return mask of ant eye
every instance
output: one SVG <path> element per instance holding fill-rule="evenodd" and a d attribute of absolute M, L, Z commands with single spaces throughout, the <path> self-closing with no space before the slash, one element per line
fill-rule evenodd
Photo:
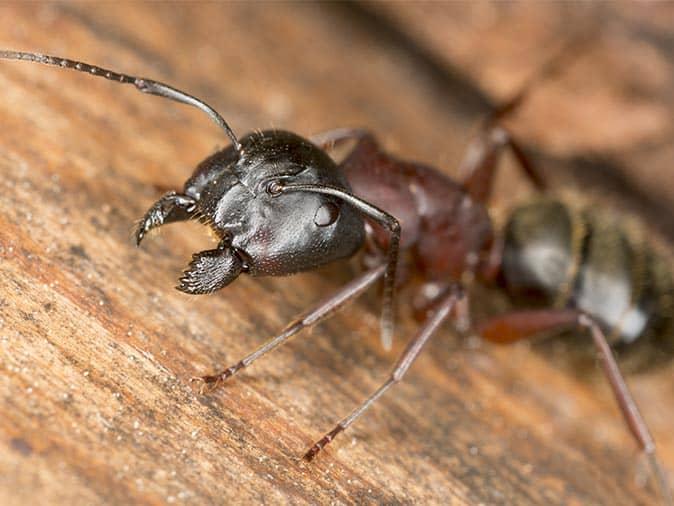
<path fill-rule="evenodd" d="M 317 226 L 321 227 L 325 227 L 331 225 L 336 221 L 339 216 L 339 210 L 338 206 L 333 203 L 329 202 L 318 208 L 314 217 L 314 222 Z"/>

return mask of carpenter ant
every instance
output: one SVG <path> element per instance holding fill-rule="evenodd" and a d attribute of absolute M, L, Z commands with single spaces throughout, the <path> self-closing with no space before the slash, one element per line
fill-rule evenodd
<path fill-rule="evenodd" d="M 199 378 L 203 390 L 214 388 L 303 329 L 331 315 L 383 277 L 384 284 L 380 334 L 384 348 L 390 348 L 393 334 L 394 289 L 414 272 L 424 281 L 413 306 L 425 320 L 398 360 L 389 378 L 366 400 L 315 443 L 304 455 L 309 462 L 394 384 L 401 380 L 432 334 L 447 318 L 464 325 L 468 317 L 467 295 L 462 281 L 467 275 L 500 283 L 512 294 L 534 295 L 548 307 L 510 312 L 487 320 L 480 327 L 481 335 L 494 342 L 512 342 L 544 332 L 576 327 L 589 333 L 629 430 L 651 463 L 665 502 L 672 504 L 670 491 L 651 435 L 625 383 L 610 347 L 647 339 L 672 348 L 665 326 L 671 331 L 672 277 L 649 251 L 635 246 L 614 228 L 603 228 L 586 215 L 575 214 L 562 203 L 547 198 L 515 210 L 501 234 L 495 232 L 487 209 L 499 156 L 509 147 L 529 180 L 539 189 L 545 189 L 545 181 L 499 121 L 519 105 L 528 88 L 490 116 L 472 143 L 462 166 L 463 179 L 455 181 L 433 168 L 395 158 L 382 150 L 373 135 L 366 130 L 338 129 L 306 139 L 288 131 L 272 130 L 254 133 L 238 139 L 223 118 L 205 102 L 163 83 L 122 74 L 68 59 L 25 52 L 0 51 L 0 58 L 30 61 L 72 69 L 135 86 L 138 90 L 198 107 L 224 130 L 232 144 L 201 162 L 180 192 L 168 192 L 153 205 L 139 223 L 135 236 L 138 246 L 149 231 L 167 223 L 196 219 L 210 226 L 220 241 L 215 249 L 195 253 L 176 288 L 188 294 L 210 293 L 226 286 L 241 274 L 280 276 L 308 270 L 362 251 L 366 270 L 247 357 L 217 373 Z M 335 163 L 325 151 L 348 141 L 356 143 L 341 163 Z M 617 244 L 609 255 L 602 248 L 609 240 Z"/>

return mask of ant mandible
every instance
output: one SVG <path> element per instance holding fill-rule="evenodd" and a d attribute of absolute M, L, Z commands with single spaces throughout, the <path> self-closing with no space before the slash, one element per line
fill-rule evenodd
<path fill-rule="evenodd" d="M 414 301 L 415 314 L 423 315 L 423 322 L 404 350 L 386 381 L 352 412 L 315 443 L 304 456 L 309 461 L 358 418 L 393 385 L 401 380 L 437 328 L 448 318 L 464 327 L 468 321 L 468 298 L 461 281 L 468 274 L 488 282 L 499 281 L 510 291 L 536 292 L 544 298 L 564 301 L 557 307 L 510 312 L 482 323 L 479 334 L 494 342 L 511 342 L 549 331 L 573 327 L 588 330 L 627 425 L 651 463 L 666 502 L 673 502 L 651 435 L 623 379 L 606 336 L 608 329 L 628 342 L 647 330 L 651 317 L 663 308 L 630 303 L 616 320 L 598 298 L 602 290 L 582 280 L 582 271 L 596 266 L 580 254 L 589 224 L 576 225 L 564 205 L 550 201 L 523 208 L 514 214 L 502 235 L 495 233 L 487 208 L 500 155 L 509 147 L 532 185 L 544 190 L 545 181 L 500 121 L 519 106 L 533 82 L 489 117 L 470 146 L 461 168 L 463 178 L 457 182 L 433 168 L 396 158 L 383 151 L 370 131 L 355 129 L 336 129 L 307 139 L 283 130 L 261 131 L 238 139 L 224 119 L 205 102 L 164 83 L 123 74 L 64 58 L 24 52 L 0 51 L 0 58 L 31 61 L 76 70 L 134 86 L 140 91 L 198 107 L 225 131 L 232 144 L 201 162 L 180 192 L 168 192 L 151 207 L 140 222 L 135 235 L 138 246 L 149 231 L 167 223 L 196 219 L 208 225 L 220 240 L 216 248 L 194 254 L 177 287 L 187 294 L 204 294 L 219 290 L 243 273 L 255 276 L 281 276 L 309 270 L 362 251 L 365 271 L 248 356 L 216 374 L 196 378 L 203 390 L 214 388 L 303 329 L 328 317 L 382 278 L 384 285 L 381 319 L 381 340 L 386 350 L 391 348 L 394 324 L 394 292 L 413 272 L 424 281 Z M 337 165 L 325 151 L 348 141 L 355 143 L 346 157 Z M 641 325 L 622 325 L 629 311 L 645 317 Z M 549 65 L 538 76 L 551 75 L 556 65 Z M 657 285 L 652 298 L 672 286 Z"/>

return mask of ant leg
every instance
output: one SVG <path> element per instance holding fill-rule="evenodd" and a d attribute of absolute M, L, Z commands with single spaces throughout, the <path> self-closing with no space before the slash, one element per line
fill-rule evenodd
<path fill-rule="evenodd" d="M 171 191 L 162 196 L 146 213 L 139 223 L 135 233 L 136 244 L 139 245 L 145 236 L 149 231 L 166 223 L 190 219 L 193 215 L 196 205 L 196 199 L 187 195 L 181 194 Z"/>
<path fill-rule="evenodd" d="M 544 309 L 512 312 L 489 320 L 480 326 L 480 333 L 488 340 L 500 343 L 506 343 L 533 336 L 542 332 L 560 330 L 571 327 L 580 327 L 589 331 L 599 355 L 604 372 L 609 382 L 626 424 L 638 444 L 649 460 L 663 498 L 666 504 L 672 506 L 673 502 L 671 492 L 662 465 L 657 457 L 654 440 L 629 390 L 605 336 L 599 325 L 587 314 L 571 309 Z"/>
<path fill-rule="evenodd" d="M 578 318 L 578 325 L 589 330 L 599 354 L 604 371 L 610 383 L 616 399 L 622 412 L 628 427 L 646 455 L 653 469 L 654 474 L 665 503 L 670 506 L 674 503 L 664 469 L 656 454 L 655 443 L 646 424 L 628 388 L 604 334 L 600 327 L 592 318 L 585 314 L 580 314 Z"/>
<path fill-rule="evenodd" d="M 397 270 L 401 233 L 401 227 L 399 222 L 394 216 L 365 200 L 341 188 L 322 184 L 294 183 L 284 184 L 280 183 L 276 186 L 279 192 L 294 191 L 304 191 L 329 195 L 339 198 L 353 207 L 367 217 L 377 222 L 388 229 L 389 235 L 389 244 L 387 250 L 387 261 L 383 284 L 381 322 L 381 339 L 384 349 L 391 350 L 394 328 L 394 306 Z M 359 146 L 367 146 L 364 142 Z"/>
<path fill-rule="evenodd" d="M 469 146 L 459 169 L 463 186 L 470 195 L 478 201 L 483 203 L 488 201 L 491 193 L 496 168 L 504 148 L 509 148 L 513 153 L 524 173 L 534 186 L 540 190 L 545 190 L 548 185 L 519 144 L 506 129 L 496 123 L 498 118 L 516 108 L 521 98 L 508 103 L 502 108 L 497 110 L 487 121 L 485 125 Z M 373 155 L 377 150 L 377 145 L 371 133 L 363 129 L 340 128 L 313 135 L 310 140 L 323 149 L 331 149 L 348 140 L 358 140 L 357 146 L 353 148 L 351 156 L 359 160 Z M 355 160 L 349 160 L 352 164 Z"/>
<path fill-rule="evenodd" d="M 365 138 L 373 136 L 367 130 L 350 128 L 337 128 L 311 136 L 309 140 L 318 146 L 322 149 L 327 150 L 331 149 L 348 140 L 356 140 L 360 141 Z"/>
<path fill-rule="evenodd" d="M 339 310 L 347 303 L 362 293 L 369 287 L 382 277 L 385 271 L 385 265 L 381 265 L 368 271 L 348 283 L 336 293 L 322 301 L 305 316 L 289 324 L 284 331 L 277 335 L 240 361 L 216 374 L 192 378 L 191 381 L 198 381 L 203 383 L 199 393 L 204 393 L 207 389 L 212 391 L 220 385 L 227 379 L 259 358 L 284 343 L 300 331 L 330 316 Z"/>
<path fill-rule="evenodd" d="M 513 311 L 489 319 L 478 326 L 478 333 L 487 340 L 501 344 L 507 344 L 524 339 L 533 337 L 547 331 L 561 330 L 565 328 L 570 328 L 577 325 L 579 311 L 572 309 L 536 309 L 532 310 Z"/>
<path fill-rule="evenodd" d="M 581 49 L 593 35 L 589 33 L 578 33 L 567 41 L 536 71 L 526 80 L 517 93 L 506 102 L 497 107 L 486 119 L 479 134 L 471 144 L 460 167 L 460 172 L 463 176 L 464 186 L 475 199 L 481 202 L 487 202 L 490 196 L 496 165 L 504 147 L 510 148 L 527 178 L 540 190 L 546 190 L 547 183 L 509 132 L 500 125 L 501 121 L 521 107 L 530 95 L 532 90 L 543 82 L 556 76 L 567 67 L 570 62 L 582 53 Z"/>
<path fill-rule="evenodd" d="M 504 149 L 509 147 L 525 175 L 537 189 L 542 191 L 546 189 L 547 185 L 546 181 L 530 160 L 518 143 L 506 129 L 497 124 L 488 123 L 473 140 L 469 145 L 463 160 L 459 168 L 459 172 L 463 187 L 477 201 L 485 203 L 490 199 L 497 166 Z"/>
<path fill-rule="evenodd" d="M 504 243 L 504 238 L 502 233 L 496 233 L 489 248 L 484 256 L 480 260 L 477 271 L 486 283 L 494 283 L 497 279 L 501 271 L 503 261 Z"/>
<path fill-rule="evenodd" d="M 408 344 L 405 350 L 398 360 L 388 379 L 358 407 L 350 414 L 339 422 L 332 430 L 327 433 L 310 448 L 304 456 L 305 460 L 310 461 L 314 459 L 318 453 L 340 433 L 347 428 L 393 385 L 401 380 L 428 340 L 444 320 L 449 316 L 457 302 L 466 297 L 461 288 L 455 286 L 442 300 L 437 307 L 436 311 L 429 317 L 412 340 Z"/>
<path fill-rule="evenodd" d="M 412 313 L 415 319 L 419 322 L 423 322 L 437 310 L 438 305 L 443 303 L 445 297 L 452 288 L 453 284 L 442 281 L 426 281 L 420 288 L 412 300 Z M 472 328 L 471 316 L 468 297 L 462 297 L 457 300 L 453 308 L 452 317 L 455 329 L 462 334 Z"/>

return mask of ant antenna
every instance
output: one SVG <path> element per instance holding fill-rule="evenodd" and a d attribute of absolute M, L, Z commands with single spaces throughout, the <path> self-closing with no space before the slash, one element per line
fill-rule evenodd
<path fill-rule="evenodd" d="M 561 47 L 532 74 L 526 80 L 517 92 L 503 104 L 498 106 L 487 119 L 487 124 L 492 124 L 497 122 L 507 116 L 520 106 L 526 99 L 534 88 L 542 82 L 550 79 L 560 74 L 565 64 L 576 59 L 582 47 L 596 35 L 585 30 L 576 34 L 561 45 Z"/>
<path fill-rule="evenodd" d="M 122 84 L 132 84 L 141 92 L 159 96 L 196 107 L 206 113 L 216 124 L 222 128 L 230 139 L 236 151 L 241 152 L 241 145 L 234 133 L 225 120 L 210 106 L 201 100 L 164 83 L 148 79 L 136 77 L 112 71 L 86 63 L 63 58 L 36 53 L 0 50 L 0 59 L 22 60 L 71 69 L 108 79 Z"/>

